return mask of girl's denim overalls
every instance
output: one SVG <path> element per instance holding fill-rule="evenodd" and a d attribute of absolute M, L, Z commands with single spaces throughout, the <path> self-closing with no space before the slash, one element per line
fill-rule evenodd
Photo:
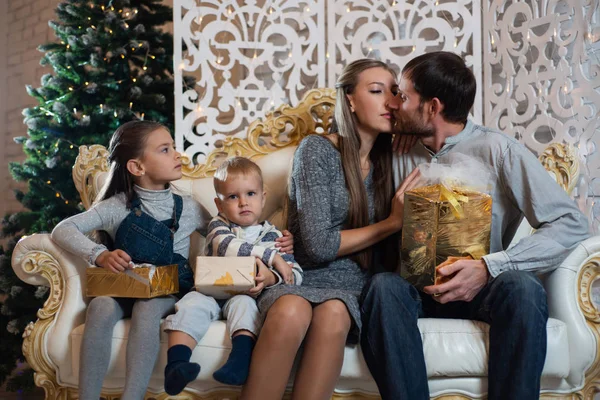
<path fill-rule="evenodd" d="M 142 211 L 140 198 L 136 194 L 131 203 L 131 212 L 121 223 L 116 233 L 114 242 L 115 248 L 125 251 L 132 259 L 133 263 L 148 263 L 159 266 L 178 264 L 179 286 L 179 297 L 185 294 L 193 287 L 193 275 L 186 258 L 174 252 L 174 234 L 179 227 L 179 221 L 182 213 L 183 205 L 182 197 L 173 193 L 175 207 L 174 208 L 173 218 L 163 221 L 159 221 Z"/>

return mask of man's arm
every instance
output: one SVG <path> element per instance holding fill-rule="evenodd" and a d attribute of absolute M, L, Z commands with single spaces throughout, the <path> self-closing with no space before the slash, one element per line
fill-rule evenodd
<path fill-rule="evenodd" d="M 537 159 L 523 146 L 513 143 L 505 152 L 501 161 L 499 181 L 500 187 L 521 212 L 536 231 L 531 235 L 523 239 L 510 249 L 484 256 L 485 262 L 492 277 L 509 270 L 524 270 L 534 272 L 546 272 L 555 269 L 573 249 L 578 243 L 589 237 L 588 221 L 565 191 L 555 182 Z"/>

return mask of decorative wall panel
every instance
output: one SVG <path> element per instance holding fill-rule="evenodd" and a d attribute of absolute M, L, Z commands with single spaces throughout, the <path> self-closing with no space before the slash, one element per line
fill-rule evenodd
<path fill-rule="evenodd" d="M 214 143 L 228 135 L 243 136 L 249 123 L 267 112 L 284 103 L 296 104 L 305 91 L 316 85 L 325 87 L 325 23 L 324 3 L 320 1 L 270 1 L 259 3 L 255 1 L 211 1 L 175 0 L 174 28 L 176 44 L 175 58 L 176 90 L 176 144 L 178 149 L 186 151 L 197 162 L 202 162 L 206 154 L 214 147 Z M 185 87 L 183 74 L 195 76 L 197 80 L 195 87 Z"/>
<path fill-rule="evenodd" d="M 577 147 L 582 164 L 580 181 L 575 194 L 580 207 L 589 217 L 594 231 L 598 232 L 600 220 L 600 161 L 599 148 L 600 136 L 600 15 L 598 0 L 542 1 L 485 1 L 483 42 L 484 50 L 484 121 L 487 126 L 496 128 L 516 138 L 538 155 L 550 142 L 567 142 Z"/>

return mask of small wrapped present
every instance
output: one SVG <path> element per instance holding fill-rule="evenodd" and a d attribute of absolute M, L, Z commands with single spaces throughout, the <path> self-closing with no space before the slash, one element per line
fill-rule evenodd
<path fill-rule="evenodd" d="M 152 298 L 177 293 L 179 292 L 178 273 L 178 265 L 176 264 L 165 266 L 156 266 L 149 264 L 134 264 L 132 269 L 129 269 L 121 273 L 114 273 L 103 268 L 88 268 L 86 271 L 87 282 L 86 287 L 86 295 L 89 297 L 104 296 L 134 298 Z"/>
<path fill-rule="evenodd" d="M 257 273 L 256 257 L 207 257 L 199 256 L 197 258 L 195 276 L 195 287 L 198 292 L 216 299 L 228 299 L 239 294 L 243 294 L 255 286 L 255 277 Z"/>
<path fill-rule="evenodd" d="M 401 265 L 400 270 L 401 276 L 420 290 L 427 286 L 441 283 L 450 279 L 436 274 L 437 268 L 465 258 L 478 259 L 489 253 L 492 212 L 492 199 L 490 195 L 470 188 L 477 187 L 485 187 L 485 183 L 490 181 L 485 167 L 466 157 L 461 155 L 460 163 L 449 165 L 427 165 L 419 166 L 425 182 L 442 181 L 405 192 L 404 219 L 402 234 Z M 474 180 L 477 184 L 469 184 Z"/>

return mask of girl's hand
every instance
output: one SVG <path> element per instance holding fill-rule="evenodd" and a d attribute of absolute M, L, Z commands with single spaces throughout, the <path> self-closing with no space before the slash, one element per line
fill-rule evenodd
<path fill-rule="evenodd" d="M 392 220 L 394 224 L 398 229 L 398 230 L 402 228 L 403 222 L 404 200 L 404 196 L 405 192 L 410 190 L 416 187 L 419 181 L 420 176 L 420 172 L 418 168 L 415 168 L 402 183 L 400 187 L 394 196 L 392 200 L 391 210 L 390 215 L 388 218 Z"/>
<path fill-rule="evenodd" d="M 131 269 L 132 267 L 130 264 L 131 258 L 125 251 L 118 249 L 113 251 L 105 251 L 99 255 L 96 259 L 96 265 L 109 270 L 114 273 L 118 273 L 122 272 L 126 269 Z"/>
<path fill-rule="evenodd" d="M 257 258 L 258 272 L 255 278 L 256 286 L 248 290 L 247 294 L 254 298 L 258 297 L 262 292 L 264 288 L 275 284 L 277 280 L 275 276 L 269 269 L 261 260 Z"/>
<path fill-rule="evenodd" d="M 417 136 L 409 135 L 405 135 L 395 134 L 392 145 L 393 147 L 393 151 L 400 154 L 404 154 L 408 153 L 417 142 L 418 139 Z"/>
<path fill-rule="evenodd" d="M 278 249 L 280 253 L 287 254 L 293 254 L 293 246 L 294 242 L 293 235 L 287 230 L 282 231 L 283 236 L 276 239 L 276 243 L 275 245 Z"/>

